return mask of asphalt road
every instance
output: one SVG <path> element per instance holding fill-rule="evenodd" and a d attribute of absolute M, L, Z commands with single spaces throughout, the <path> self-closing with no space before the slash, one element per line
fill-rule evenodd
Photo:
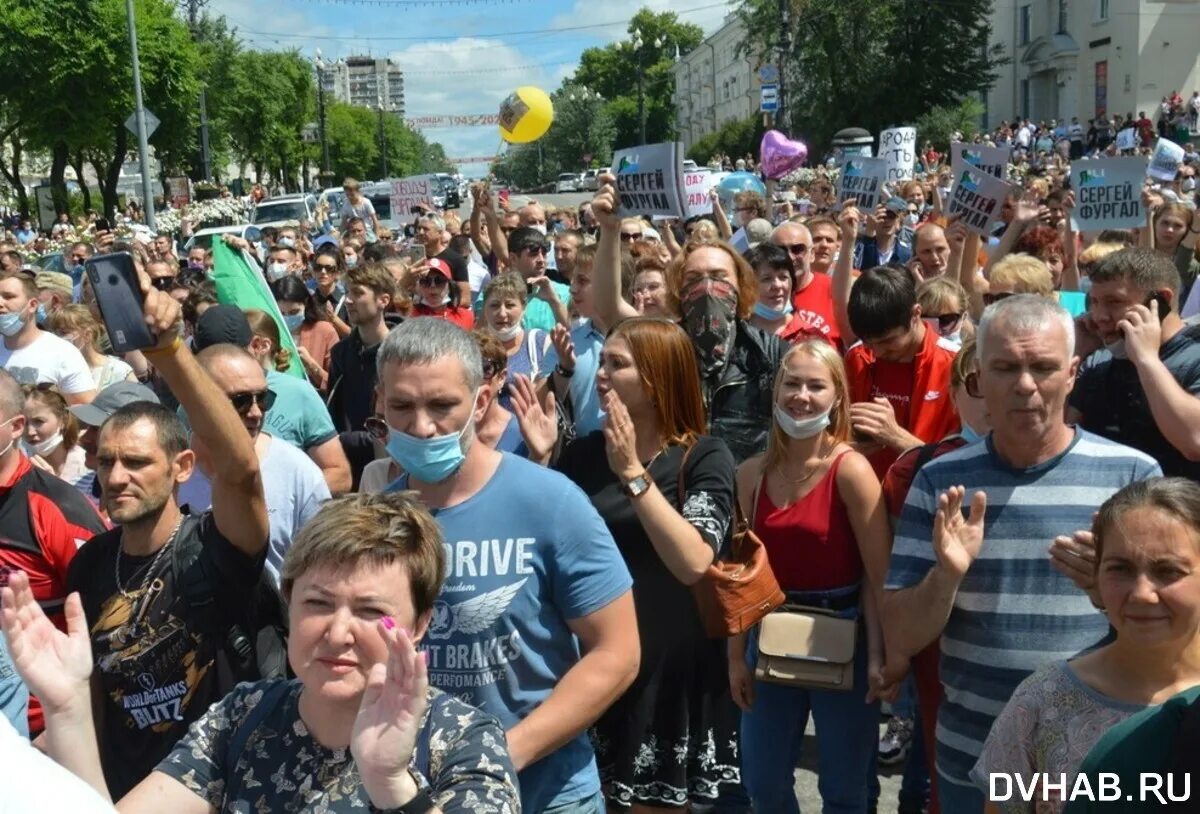
<path fill-rule="evenodd" d="M 585 201 L 590 201 L 595 193 L 589 192 L 555 194 L 551 193 L 533 195 L 513 194 L 510 199 L 510 205 L 514 207 L 522 205 L 532 199 L 543 205 L 552 205 L 556 207 L 577 207 Z M 472 208 L 469 194 L 456 211 L 464 219 L 468 217 Z"/>

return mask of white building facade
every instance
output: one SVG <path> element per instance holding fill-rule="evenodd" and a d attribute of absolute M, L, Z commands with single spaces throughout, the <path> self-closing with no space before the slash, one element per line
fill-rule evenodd
<path fill-rule="evenodd" d="M 1025 115 L 1034 121 L 1078 117 L 1080 121 L 1143 112 L 1155 120 L 1161 99 L 1177 90 L 1187 100 L 1200 86 L 1200 0 L 1008 0 L 996 3 L 992 12 L 991 43 L 1002 45 L 1012 62 L 1001 69 L 997 83 L 983 98 L 989 128 Z"/>
<path fill-rule="evenodd" d="M 678 57 L 673 69 L 675 90 L 673 98 L 679 139 L 687 150 L 696 141 L 729 122 L 746 118 L 758 112 L 760 104 L 760 87 L 756 78 L 757 61 L 738 53 L 739 45 L 745 37 L 745 28 L 735 15 L 730 15 L 720 29 L 709 36 L 694 50 Z"/>
<path fill-rule="evenodd" d="M 325 93 L 342 102 L 372 109 L 382 109 L 403 117 L 405 110 L 405 101 L 403 72 L 397 64 L 388 59 L 365 56 L 353 56 L 329 65 L 319 72 Z"/>

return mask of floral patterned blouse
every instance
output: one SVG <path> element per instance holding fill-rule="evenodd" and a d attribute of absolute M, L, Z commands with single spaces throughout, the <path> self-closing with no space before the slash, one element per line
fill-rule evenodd
<path fill-rule="evenodd" d="M 1084 759 L 1106 731 L 1146 707 L 1116 700 L 1101 694 L 1083 683 L 1065 660 L 1045 665 L 1022 682 L 994 723 L 972 775 L 976 784 L 987 793 L 990 773 L 1017 774 L 1029 785 L 1035 776 L 1050 776 L 1056 785 L 1062 774 L 1066 776 L 1065 793 L 1070 793 Z M 992 803 L 1003 813 L 1032 812 L 1036 814 L 1055 814 L 1062 811 L 1065 804 L 1053 787 L 1049 787 L 1049 801 L 1044 800 L 1040 787 L 1031 801 L 1026 802 L 1018 792 L 1014 778 L 1012 796 L 1008 801 Z"/>
<path fill-rule="evenodd" d="M 292 680 L 287 688 L 271 693 L 281 679 L 240 684 L 198 720 L 156 769 L 176 779 L 223 814 L 281 814 L 295 812 L 366 814 L 369 803 L 349 748 L 329 749 L 315 741 L 300 718 L 298 706 L 302 683 Z M 412 767 L 444 814 L 521 814 L 516 774 L 507 752 L 504 732 L 494 718 L 439 690 L 430 687 L 428 709 Z M 247 733 L 239 728 L 265 695 L 273 707 L 255 715 L 259 722 Z M 239 738 L 246 744 L 238 755 L 231 754 L 231 743 Z"/>

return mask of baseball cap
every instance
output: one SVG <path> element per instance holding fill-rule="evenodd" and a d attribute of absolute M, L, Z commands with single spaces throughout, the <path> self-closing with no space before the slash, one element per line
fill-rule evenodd
<path fill-rule="evenodd" d="M 322 235 L 314 240 L 312 246 L 314 252 L 319 250 L 325 246 L 332 246 L 336 248 L 339 246 L 338 240 L 334 237 L 330 235 Z"/>
<path fill-rule="evenodd" d="M 159 398 L 152 389 L 140 383 L 125 381 L 121 381 L 110 385 L 100 391 L 91 403 L 71 405 L 67 408 L 81 423 L 90 427 L 99 427 L 115 412 L 126 405 L 138 402 L 151 402 L 157 404 L 161 403 Z"/>
<path fill-rule="evenodd" d="M 49 271 L 38 271 L 34 279 L 34 284 L 39 290 L 47 288 L 54 288 L 69 291 L 73 291 L 73 282 L 71 276 L 64 273 Z"/>
<path fill-rule="evenodd" d="M 908 202 L 904 199 L 897 196 L 893 196 L 884 203 L 886 209 L 898 215 L 903 216 L 907 214 L 908 208 Z"/>
<path fill-rule="evenodd" d="M 448 264 L 444 260 L 434 257 L 426 260 L 427 270 L 422 273 L 422 276 L 437 274 L 444 276 L 448 280 L 452 279 L 452 272 Z"/>
<path fill-rule="evenodd" d="M 226 343 L 245 349 L 253 339 L 253 333 L 245 315 L 237 306 L 226 304 L 217 304 L 209 307 L 198 319 L 193 337 L 193 350 L 197 353 L 212 345 Z"/>
<path fill-rule="evenodd" d="M 755 218 L 748 222 L 745 227 L 745 233 L 749 246 L 753 248 L 769 239 L 773 230 L 773 226 L 768 220 L 761 218 Z"/>

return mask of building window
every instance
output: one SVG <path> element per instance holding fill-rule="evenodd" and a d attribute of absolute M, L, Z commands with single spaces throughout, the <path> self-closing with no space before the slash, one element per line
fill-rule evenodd
<path fill-rule="evenodd" d="M 1058 0 L 1058 16 L 1057 33 L 1062 34 L 1067 33 L 1068 27 L 1068 0 Z"/>
<path fill-rule="evenodd" d="M 1110 0 L 1096 0 L 1096 20 L 1099 22 L 1108 21 L 1110 14 Z"/>
<path fill-rule="evenodd" d="M 1027 4 L 1021 6 L 1019 10 L 1019 45 L 1028 45 L 1031 39 L 1032 17 L 1032 6 Z"/>
<path fill-rule="evenodd" d="M 1030 82 L 1027 78 L 1020 81 L 1020 101 L 1022 116 L 1028 118 L 1030 114 Z"/>

